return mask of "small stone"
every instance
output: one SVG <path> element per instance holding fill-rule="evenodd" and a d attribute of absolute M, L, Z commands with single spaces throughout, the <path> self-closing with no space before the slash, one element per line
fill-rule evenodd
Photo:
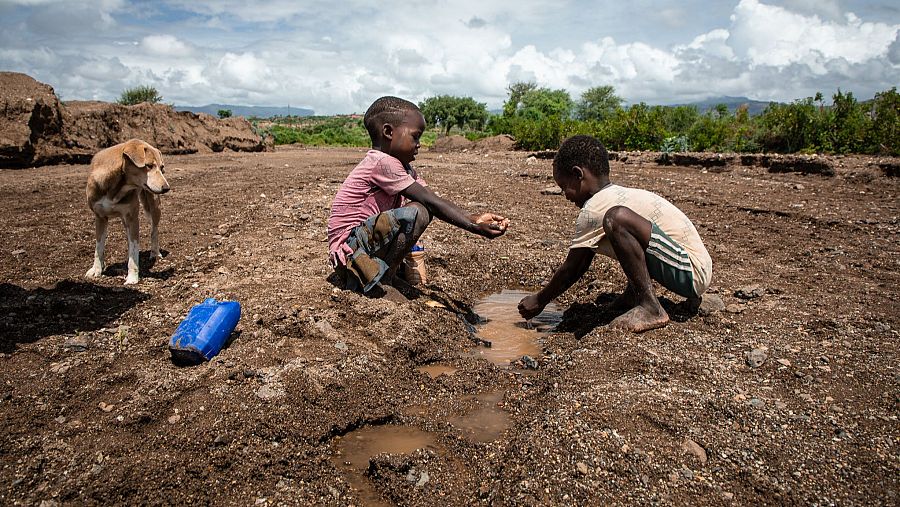
<path fill-rule="evenodd" d="M 767 350 L 760 348 L 756 348 L 746 353 L 746 364 L 752 368 L 758 368 L 766 361 L 767 357 Z"/>
<path fill-rule="evenodd" d="M 259 399 L 267 400 L 279 397 L 284 394 L 284 393 L 267 385 L 264 385 L 257 390 L 256 395 Z"/>
<path fill-rule="evenodd" d="M 775 401 L 774 404 L 775 408 L 779 410 L 784 410 L 786 407 L 787 409 L 787 404 L 782 401 Z"/>
<path fill-rule="evenodd" d="M 788 359 L 782 358 L 780 358 L 775 361 L 785 367 L 790 367 L 792 364 Z"/>
<path fill-rule="evenodd" d="M 66 421 L 66 417 L 61 415 L 57 417 L 53 420 L 60 424 L 64 424 Z"/>
<path fill-rule="evenodd" d="M 757 398 L 752 398 L 749 402 L 751 406 L 752 406 L 759 409 L 764 408 L 765 404 L 764 400 Z"/>
<path fill-rule="evenodd" d="M 694 474 L 692 470 L 685 466 L 682 466 L 680 472 L 683 477 L 688 480 L 693 480 L 694 476 Z"/>
<path fill-rule="evenodd" d="M 724 492 L 723 494 L 723 498 L 726 500 L 730 501 L 733 500 L 734 496 L 734 493 L 730 492 Z"/>
<path fill-rule="evenodd" d="M 88 337 L 85 335 L 77 335 L 70 338 L 64 343 L 63 347 L 68 350 L 72 352 L 82 352 L 88 349 L 89 343 Z"/>
<path fill-rule="evenodd" d="M 715 294 L 703 294 L 698 313 L 703 316 L 712 314 L 724 310 L 726 306 L 721 297 Z"/>
<path fill-rule="evenodd" d="M 177 423 L 181 420 L 181 416 L 179 414 L 175 414 L 171 416 L 166 420 L 171 424 L 175 424 Z"/>
<path fill-rule="evenodd" d="M 336 341 L 334 345 L 335 348 L 341 351 L 347 351 L 348 347 L 346 343 L 342 341 Z"/>
<path fill-rule="evenodd" d="M 25 254 L 27 252 L 23 249 L 18 249 L 13 251 L 10 253 L 14 256 L 17 256 Z"/>
<path fill-rule="evenodd" d="M 748 300 L 755 299 L 761 297 L 766 294 L 766 289 L 757 283 L 752 285 L 746 286 L 738 289 L 734 294 L 735 297 L 742 299 Z"/>
<path fill-rule="evenodd" d="M 99 402 L 98 404 L 98 408 L 104 412 L 109 412 L 113 410 L 114 409 L 114 405 L 105 403 L 106 402 Z"/>
<path fill-rule="evenodd" d="M 562 195 L 563 193 L 562 189 L 560 187 L 556 186 L 552 186 L 542 189 L 540 193 L 543 195 Z"/>
<path fill-rule="evenodd" d="M 219 434 L 214 438 L 213 444 L 217 446 L 224 446 L 229 444 L 232 442 L 232 438 L 225 434 Z"/>
<path fill-rule="evenodd" d="M 725 311 L 729 313 L 737 314 L 741 313 L 746 309 L 743 305 L 735 303 L 734 303 L 727 305 L 724 310 Z"/>
<path fill-rule="evenodd" d="M 586 464 L 582 462 L 577 462 L 576 467 L 577 471 L 583 475 L 587 475 L 589 473 L 589 469 L 587 465 Z"/>
<path fill-rule="evenodd" d="M 689 438 L 685 438 L 682 444 L 682 450 L 695 456 L 702 464 L 706 464 L 708 459 L 707 454 L 703 447 L 693 440 Z"/>
<path fill-rule="evenodd" d="M 524 355 L 521 359 L 524 368 L 532 370 L 537 370 L 539 367 L 538 361 L 528 355 Z"/>
<path fill-rule="evenodd" d="M 430 477 L 427 471 L 422 471 L 422 472 L 416 484 L 416 487 L 421 487 L 425 485 L 430 479 Z"/>

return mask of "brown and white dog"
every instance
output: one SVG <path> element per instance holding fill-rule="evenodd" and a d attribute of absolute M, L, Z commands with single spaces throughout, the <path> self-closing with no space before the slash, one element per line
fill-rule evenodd
<path fill-rule="evenodd" d="M 139 280 L 139 200 L 151 221 L 151 258 L 159 257 L 158 225 L 160 218 L 159 195 L 168 192 L 170 187 L 163 174 L 164 164 L 159 150 L 144 141 L 132 139 L 126 142 L 105 149 L 95 154 L 91 162 L 91 171 L 87 182 L 86 191 L 89 207 L 95 213 L 96 247 L 93 267 L 84 275 L 89 278 L 100 277 L 105 268 L 105 249 L 109 217 L 121 217 L 125 228 L 128 244 L 128 259 L 126 284 L 136 284 Z"/>

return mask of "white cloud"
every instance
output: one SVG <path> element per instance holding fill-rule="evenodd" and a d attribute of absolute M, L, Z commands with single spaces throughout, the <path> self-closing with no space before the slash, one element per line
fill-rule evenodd
<path fill-rule="evenodd" d="M 694 0 L 654 2 L 639 20 L 630 6 L 609 1 L 562 3 L 545 0 L 524 0 L 514 3 L 465 0 L 449 3 L 421 3 L 412 8 L 383 14 L 366 2 L 351 0 L 336 12 L 333 2 L 275 0 L 262 7 L 246 0 L 160 0 L 136 16 L 135 6 L 125 0 L 91 2 L 17 0 L 0 3 L 0 68 L 27 72 L 56 88 L 64 97 L 114 100 L 125 86 L 156 85 L 167 102 L 196 105 L 213 102 L 310 107 L 323 114 L 364 110 L 378 95 L 395 94 L 417 101 L 438 94 L 469 95 L 496 108 L 504 101 L 509 83 L 528 79 L 546 87 L 567 89 L 575 99 L 588 87 L 609 84 L 629 102 L 671 103 L 719 95 L 741 95 L 759 99 L 791 100 L 819 91 L 830 95 L 838 86 L 862 98 L 900 83 L 900 17 L 887 7 L 871 9 L 861 0 L 741 0 L 731 9 Z M 617 24 L 630 17 L 637 20 L 624 31 Z M 679 34 L 661 43 L 661 31 Z M 867 10 L 851 13 L 845 3 Z"/>
<path fill-rule="evenodd" d="M 169 56 L 180 57 L 189 56 L 191 49 L 183 42 L 174 36 L 166 34 L 160 35 L 151 35 L 144 37 L 140 43 L 141 48 L 151 54 L 161 56 Z"/>
<path fill-rule="evenodd" d="M 885 55 L 888 47 L 897 34 L 898 27 L 880 23 L 863 22 L 853 14 L 847 14 L 845 22 L 823 21 L 816 16 L 807 16 L 788 11 L 784 8 L 762 4 L 756 0 L 741 0 L 732 17 L 729 42 L 739 56 L 748 58 L 752 65 L 784 66 L 789 64 L 807 62 L 813 65 L 820 65 L 822 60 L 842 58 L 852 63 L 860 63 L 868 59 Z"/>

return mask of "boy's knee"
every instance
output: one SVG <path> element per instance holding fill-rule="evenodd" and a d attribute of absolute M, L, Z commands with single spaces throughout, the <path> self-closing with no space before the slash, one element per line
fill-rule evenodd
<path fill-rule="evenodd" d="M 603 228 L 605 233 L 609 235 L 614 234 L 625 219 L 625 215 L 631 210 L 626 207 L 619 205 L 618 206 L 614 206 L 609 209 L 604 216 L 602 223 Z"/>
<path fill-rule="evenodd" d="M 417 210 L 417 214 L 414 229 L 420 235 L 430 223 L 432 219 L 432 216 L 426 207 L 419 203 L 415 202 L 408 205 Z"/>

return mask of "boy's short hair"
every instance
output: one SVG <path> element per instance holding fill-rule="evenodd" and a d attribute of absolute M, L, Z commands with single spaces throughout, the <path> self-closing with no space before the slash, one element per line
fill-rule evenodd
<path fill-rule="evenodd" d="M 377 140 L 380 135 L 380 131 L 383 125 L 389 123 L 393 125 L 399 125 L 403 120 L 405 114 L 409 111 L 420 111 L 417 105 L 411 102 L 394 96 L 384 96 L 373 102 L 367 110 L 365 114 L 363 123 L 370 136 L 373 141 Z"/>
<path fill-rule="evenodd" d="M 569 138 L 563 142 L 554 158 L 553 165 L 556 170 L 568 175 L 572 173 L 572 168 L 576 165 L 590 171 L 595 175 L 609 175 L 609 167 L 608 152 L 601 142 L 592 136 L 584 135 L 577 135 Z"/>

